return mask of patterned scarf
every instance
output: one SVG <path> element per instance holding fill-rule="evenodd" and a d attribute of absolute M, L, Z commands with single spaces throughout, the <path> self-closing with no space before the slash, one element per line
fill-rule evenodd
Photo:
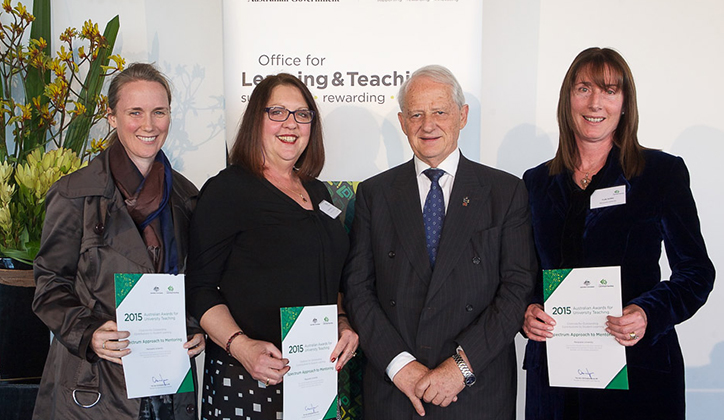
<path fill-rule="evenodd" d="M 145 243 L 156 272 L 178 274 L 178 260 L 171 211 L 169 201 L 172 189 L 172 174 L 170 164 L 162 150 L 158 152 L 150 170 L 145 179 L 128 155 L 120 141 L 115 141 L 109 149 L 110 167 L 113 178 L 125 201 L 127 209 L 138 228 Z"/>

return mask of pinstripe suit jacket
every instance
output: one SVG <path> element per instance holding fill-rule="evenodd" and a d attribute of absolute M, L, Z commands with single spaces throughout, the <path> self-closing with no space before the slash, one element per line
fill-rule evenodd
<path fill-rule="evenodd" d="M 526 190 L 521 180 L 509 174 L 472 162 L 461 156 L 445 219 L 435 270 L 431 270 L 427 255 L 421 208 L 413 160 L 360 183 L 357 193 L 350 254 L 345 271 L 345 303 L 369 361 L 365 371 L 364 388 L 365 418 L 372 420 L 396 420 L 417 418 L 411 402 L 386 376 L 385 369 L 392 359 L 404 350 L 415 356 L 419 362 L 432 369 L 452 355 L 459 344 L 463 347 L 477 376 L 477 383 L 458 394 L 458 401 L 445 408 L 425 403 L 426 419 L 515 419 L 516 363 L 513 339 L 522 324 L 523 315 L 534 284 L 537 265 L 533 246 Z"/>

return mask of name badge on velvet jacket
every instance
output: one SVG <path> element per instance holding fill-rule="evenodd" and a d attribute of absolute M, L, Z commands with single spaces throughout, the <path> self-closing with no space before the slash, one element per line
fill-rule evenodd
<path fill-rule="evenodd" d="M 612 187 L 595 190 L 590 197 L 590 208 L 594 209 L 626 204 L 626 185 L 621 185 Z"/>

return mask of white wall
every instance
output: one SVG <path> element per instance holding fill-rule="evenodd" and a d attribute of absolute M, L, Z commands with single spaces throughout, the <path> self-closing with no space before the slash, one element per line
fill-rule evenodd
<path fill-rule="evenodd" d="M 559 87 L 565 71 L 578 52 L 590 46 L 614 46 L 627 59 L 636 79 L 641 118 L 639 137 L 644 145 L 683 156 L 691 173 L 692 187 L 699 209 L 703 232 L 714 264 L 720 268 L 724 262 L 724 222 L 718 216 L 724 203 L 718 165 L 724 152 L 724 120 L 720 100 L 724 95 L 721 71 L 724 60 L 724 3 L 716 0 L 665 1 L 643 0 L 634 1 L 612 0 L 603 3 L 586 0 L 485 0 L 483 8 L 483 61 L 480 123 L 480 149 L 467 151 L 467 156 L 517 174 L 553 156 L 557 141 L 556 106 Z M 221 0 L 199 2 L 191 0 L 158 1 L 67 0 L 54 2 L 53 33 L 70 24 L 78 27 L 89 17 L 102 26 L 115 14 L 120 14 L 121 24 L 117 50 L 130 61 L 156 61 L 175 84 L 173 131 L 165 148 L 174 165 L 199 186 L 223 166 L 223 66 L 221 31 Z M 716 288 L 706 306 L 678 329 L 687 367 L 688 419 L 708 419 L 724 409 L 724 325 L 716 321 L 724 317 L 724 293 Z M 430 51 L 429 62 L 435 62 L 435 52 Z M 455 31 L 454 22 L 443 31 Z M 331 160 L 345 157 L 330 155 Z M 236 120 L 228 124 L 233 130 Z"/>
<path fill-rule="evenodd" d="M 172 123 L 169 135 L 163 148 L 174 168 L 183 173 L 200 188 L 208 177 L 215 175 L 225 164 L 224 138 L 225 134 L 224 109 L 222 35 L 222 15 L 221 0 L 204 1 L 186 0 L 161 1 L 145 0 L 52 0 L 52 31 L 55 39 L 63 29 L 70 26 L 80 29 L 86 20 L 91 19 L 103 31 L 107 22 L 118 14 L 120 19 L 120 27 L 114 51 L 126 59 L 127 64 L 138 61 L 155 63 L 171 80 L 173 90 L 172 107 Z"/>

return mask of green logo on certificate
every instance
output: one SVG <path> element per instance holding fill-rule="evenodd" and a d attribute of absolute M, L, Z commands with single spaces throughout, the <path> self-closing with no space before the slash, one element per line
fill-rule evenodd
<path fill-rule="evenodd" d="M 122 274 L 116 273 L 114 276 L 115 283 L 116 307 L 120 306 L 120 305 L 136 284 L 142 276 L 142 274 Z"/>
<path fill-rule="evenodd" d="M 305 307 L 288 307 L 280 309 L 281 320 L 282 342 L 286 337 L 288 333 L 292 328 L 294 324 L 304 308 Z"/>

